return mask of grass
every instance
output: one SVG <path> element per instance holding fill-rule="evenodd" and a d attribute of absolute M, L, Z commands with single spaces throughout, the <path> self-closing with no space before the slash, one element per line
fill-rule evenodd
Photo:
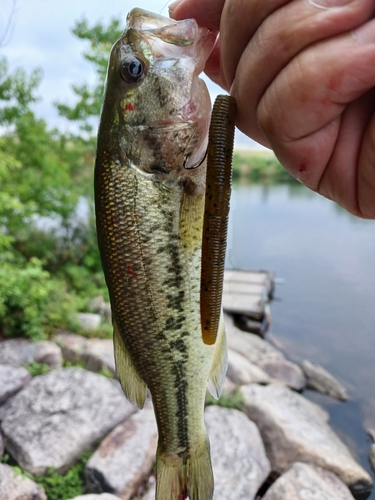
<path fill-rule="evenodd" d="M 66 500 L 81 495 L 85 494 L 85 486 L 84 469 L 93 451 L 86 451 L 78 462 L 74 465 L 64 474 L 60 474 L 53 469 L 49 469 L 45 476 L 34 475 L 25 471 L 20 467 L 18 465 L 9 454 L 5 454 L 0 460 L 0 462 L 10 465 L 15 472 L 31 479 L 44 488 L 48 500 Z"/>
<path fill-rule="evenodd" d="M 239 410 L 243 412 L 244 404 L 244 398 L 239 388 L 232 391 L 224 390 L 218 401 L 209 393 L 207 393 L 206 400 L 206 405 L 208 406 L 213 405 L 217 405 L 226 408 L 230 408 Z"/>

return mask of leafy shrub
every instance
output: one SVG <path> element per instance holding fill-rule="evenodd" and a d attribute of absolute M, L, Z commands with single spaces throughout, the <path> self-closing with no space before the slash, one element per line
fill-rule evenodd
<path fill-rule="evenodd" d="M 40 260 L 33 258 L 28 262 L 17 262 L 13 259 L 0 263 L 0 334 L 7 336 L 26 336 L 33 340 L 43 340 L 56 328 L 66 328 L 75 329 L 73 314 L 77 308 L 72 295 L 67 293 L 64 281 L 51 278 L 48 272 L 43 269 Z"/>
<path fill-rule="evenodd" d="M 28 371 L 33 377 L 46 374 L 47 373 L 51 370 L 50 366 L 44 363 L 40 363 L 35 361 L 31 361 L 26 367 Z"/>

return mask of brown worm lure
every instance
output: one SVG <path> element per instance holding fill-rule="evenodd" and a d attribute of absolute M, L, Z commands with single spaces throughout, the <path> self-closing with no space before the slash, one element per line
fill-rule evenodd
<path fill-rule="evenodd" d="M 231 186 L 233 144 L 235 124 L 236 102 L 232 96 L 220 95 L 216 99 L 212 111 L 209 138 L 207 160 L 206 189 L 203 228 L 200 306 L 201 315 L 202 335 L 204 343 L 210 345 L 215 344 L 221 312 L 221 308 L 228 222 Z"/>

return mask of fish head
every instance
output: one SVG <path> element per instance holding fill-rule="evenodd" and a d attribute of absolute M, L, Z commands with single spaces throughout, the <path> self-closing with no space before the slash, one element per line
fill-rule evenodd
<path fill-rule="evenodd" d="M 128 13 L 126 29 L 111 51 L 102 113 L 101 126 L 110 135 L 109 140 L 117 142 L 120 146 L 122 158 L 129 167 L 135 169 L 141 174 L 172 187 L 182 187 L 188 178 L 197 186 L 202 186 L 205 168 L 194 168 L 203 163 L 207 148 L 211 103 L 206 85 L 198 76 L 203 70 L 207 59 L 212 50 L 216 36 L 205 28 L 199 28 L 195 20 L 176 21 L 137 8 Z"/>

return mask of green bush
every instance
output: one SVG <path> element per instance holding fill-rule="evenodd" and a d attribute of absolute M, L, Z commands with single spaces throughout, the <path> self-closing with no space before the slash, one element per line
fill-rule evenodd
<path fill-rule="evenodd" d="M 33 340 L 41 340 L 47 338 L 55 328 L 67 328 L 75 329 L 73 314 L 77 309 L 77 305 L 72 294 L 67 294 L 65 281 L 51 278 L 48 272 L 43 269 L 40 260 L 33 258 L 28 262 L 15 262 L 13 258 L 6 262 L 0 262 L 0 333 L 5 336 L 26 336 Z"/>

